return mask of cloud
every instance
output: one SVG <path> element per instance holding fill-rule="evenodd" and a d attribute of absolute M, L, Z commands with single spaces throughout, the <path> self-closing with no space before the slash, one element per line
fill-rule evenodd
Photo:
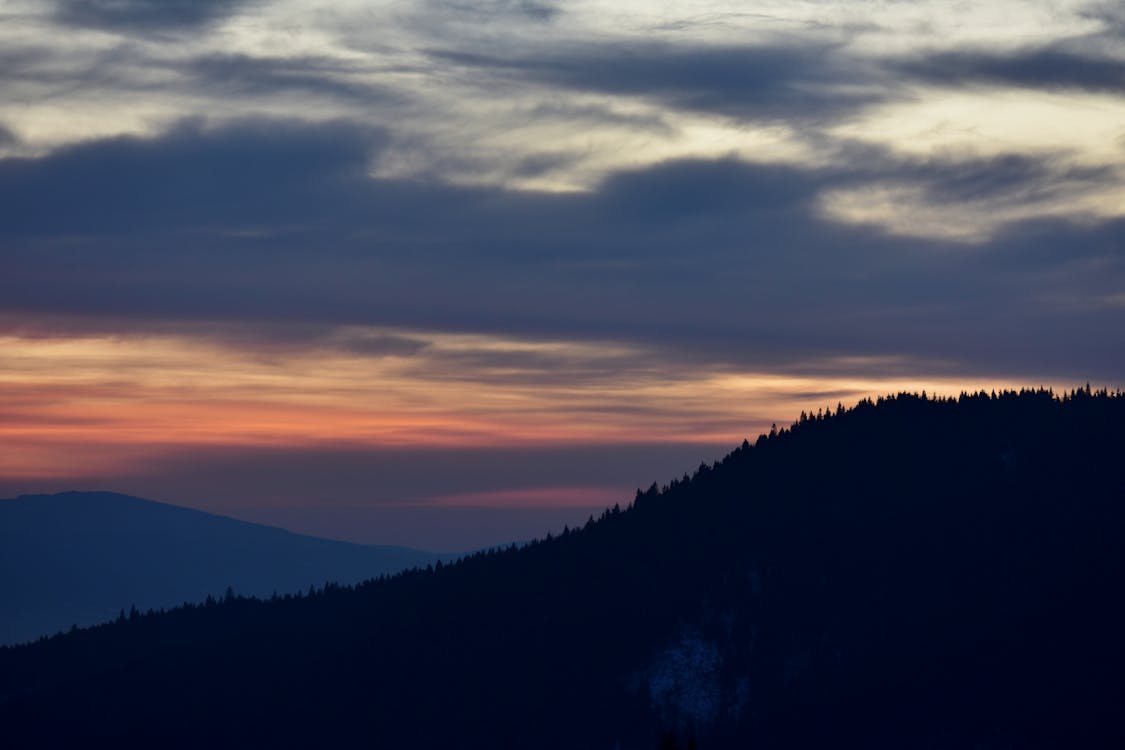
<path fill-rule="evenodd" d="M 855 149 L 849 163 L 860 165 L 849 172 L 848 179 L 839 180 L 821 198 L 831 215 L 860 222 L 873 222 L 899 235 L 939 237 L 980 245 L 1015 222 L 1050 217 L 1089 221 L 1093 216 L 1103 220 L 1119 215 L 1118 204 L 1123 172 L 1119 165 L 1093 166 L 1077 162 L 1073 153 L 1059 152 L 1035 154 L 1005 153 L 990 157 L 973 157 L 951 154 L 925 158 L 881 155 L 878 150 Z"/>
<path fill-rule="evenodd" d="M 1081 16 L 1094 20 L 1100 23 L 1102 27 L 1099 32 L 1093 34 L 1096 38 L 1104 36 L 1113 39 L 1120 39 L 1125 37 L 1125 9 L 1115 0 L 1099 0 L 1088 4 L 1079 11 Z"/>
<path fill-rule="evenodd" d="M 288 93 L 297 93 L 313 98 L 329 97 L 366 105 L 403 101 L 404 95 L 381 85 L 355 80 L 359 76 L 371 73 L 361 67 L 326 58 L 304 57 L 254 57 L 243 54 L 212 54 L 193 58 L 187 62 L 177 61 L 169 66 L 170 71 L 187 77 L 195 88 L 212 96 L 222 93 L 228 96 L 247 96 L 258 97 Z"/>
<path fill-rule="evenodd" d="M 886 92 L 864 84 L 875 71 L 845 54 L 837 45 L 803 41 L 786 44 L 751 46 L 693 46 L 653 43 L 589 44 L 525 55 L 502 55 L 452 50 L 432 50 L 430 54 L 437 61 L 491 72 L 499 77 L 562 87 L 572 90 L 652 99 L 671 107 L 718 114 L 741 120 L 821 120 L 884 99 Z"/>
<path fill-rule="evenodd" d="M 431 342 L 422 337 L 397 335 L 381 333 L 369 334 L 352 333 L 343 335 L 335 334 L 331 336 L 331 343 L 336 347 L 343 350 L 367 356 L 413 356 L 431 347 Z"/>
<path fill-rule="evenodd" d="M 58 0 L 55 11 L 55 18 L 63 24 L 111 30 L 136 31 L 161 31 L 181 29 L 190 30 L 199 28 L 240 10 L 240 6 L 248 5 L 248 0 Z"/>
<path fill-rule="evenodd" d="M 1101 167 L 1075 166 L 1068 163 L 1064 155 L 1043 155 L 1035 157 L 1017 154 L 1006 154 L 997 157 L 938 161 L 930 160 L 919 162 L 914 170 L 906 169 L 902 177 L 925 182 L 928 197 L 934 201 L 963 203 L 973 201 L 991 202 L 1015 198 L 1026 200 L 1052 194 L 1054 186 L 1078 182 L 1094 185 L 1110 185 L 1119 181 L 1117 170 L 1110 166 Z"/>
<path fill-rule="evenodd" d="M 575 103 L 558 98 L 537 103 L 525 113 L 527 121 L 551 121 L 572 122 L 582 125 L 600 125 L 623 126 L 635 131 L 649 131 L 666 135 L 672 134 L 674 130 L 659 113 L 641 113 L 621 111 L 604 105 Z"/>
<path fill-rule="evenodd" d="M 217 132 L 208 131 L 201 121 L 185 121 L 157 139 L 122 137 L 64 148 L 45 159 L 11 159 L 0 162 L 0 192 L 15 218 L 4 230 L 8 234 L 142 233 L 150 230 L 169 231 L 191 227 L 232 232 L 267 221 L 271 231 L 287 223 L 279 220 L 287 214 L 307 214 L 306 205 L 322 191 L 336 195 L 341 183 L 353 184 L 364 175 L 383 138 L 381 133 L 341 122 L 310 128 L 292 123 L 234 123 Z"/>
<path fill-rule="evenodd" d="M 985 84 L 1040 89 L 1070 89 L 1094 92 L 1117 93 L 1125 92 L 1125 59 L 1097 56 L 1056 48 L 1036 48 L 1004 53 L 976 51 L 956 51 L 939 53 L 916 59 L 900 61 L 890 66 L 893 70 L 929 83 L 953 87 L 969 84 Z"/>
<path fill-rule="evenodd" d="M 558 4 L 539 0 L 477 0 L 470 2 L 454 0 L 427 0 L 425 4 L 432 14 L 448 17 L 468 17 L 486 21 L 493 20 L 498 17 L 523 18 L 540 22 L 550 21 L 556 17 L 560 11 Z"/>
<path fill-rule="evenodd" d="M 897 357 L 957 371 L 1105 376 L 1125 371 L 1125 327 L 1120 306 L 1076 306 L 1083 294 L 1111 300 L 1125 281 L 1120 249 L 1125 233 L 1122 220 L 1083 223 L 1058 218 L 1015 221 L 971 249 L 935 239 L 903 238 L 873 226 L 844 223 L 822 213 L 818 198 L 825 191 L 881 182 L 916 186 L 943 202 L 1004 206 L 1052 192 L 1054 181 L 1109 180 L 1112 173 L 1071 167 L 1063 158 L 1008 157 L 994 160 L 908 160 L 876 150 L 853 154 L 845 166 L 820 168 L 753 164 L 733 160 L 682 160 L 616 173 L 588 193 L 534 193 L 369 176 L 387 145 L 381 132 L 345 125 L 246 120 L 227 128 L 188 122 L 155 139 L 115 139 L 74 146 L 40 159 L 0 159 L 0 199 L 12 218 L 0 228 L 5 273 L 0 281 L 0 306 L 11 315 L 95 316 L 124 321 L 149 317 L 205 327 L 219 321 L 276 331 L 272 340 L 323 341 L 345 326 L 495 333 L 533 339 L 617 341 L 679 357 L 747 367 L 816 368 L 848 356 Z M 497 368 L 535 368 L 537 353 L 487 353 Z M 356 342 L 336 344 L 410 352 L 414 342 Z"/>
<path fill-rule="evenodd" d="M 780 220 L 786 213 L 803 209 L 821 185 L 833 181 L 831 175 L 793 166 L 751 165 L 732 159 L 718 160 L 685 160 L 663 163 L 644 169 L 612 175 L 598 187 L 599 205 L 616 217 L 626 218 L 635 216 L 665 222 L 686 218 L 728 215 L 769 214 Z"/>

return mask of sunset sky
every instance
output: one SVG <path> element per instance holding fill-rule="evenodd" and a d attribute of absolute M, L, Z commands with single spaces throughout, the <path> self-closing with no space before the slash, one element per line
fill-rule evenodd
<path fill-rule="evenodd" d="M 1125 386 L 1125 10 L 1120 2 L 886 0 L 655 3 L 626 0 L 346 2 L 170 0 L 0 1 L 0 496 L 74 489 L 111 489 L 335 538 L 453 550 L 530 537 L 631 499 L 633 488 L 678 476 L 802 412 L 904 389 L 946 393 L 1011 386 Z"/>

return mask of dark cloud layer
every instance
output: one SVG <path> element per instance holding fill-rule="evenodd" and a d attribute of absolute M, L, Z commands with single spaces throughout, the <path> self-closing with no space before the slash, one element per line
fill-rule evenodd
<path fill-rule="evenodd" d="M 426 0 L 425 5 L 433 15 L 445 17 L 474 17 L 482 21 L 492 20 L 499 16 L 514 17 L 522 17 L 536 21 L 551 21 L 560 11 L 558 3 L 535 0 Z"/>
<path fill-rule="evenodd" d="M 262 123 L 239 123 L 217 134 L 206 131 L 199 122 L 185 122 L 161 138 L 147 139 L 129 137 L 70 147 L 44 159 L 11 159 L 0 163 L 0 191 L 10 212 L 3 231 L 8 236 L 24 234 L 35 236 L 94 234 L 116 236 L 197 228 L 202 231 L 229 232 L 261 220 L 284 227 L 286 215 L 307 215 L 320 194 L 337 193 L 362 181 L 370 155 L 378 150 L 381 134 L 341 123 L 313 128 L 279 122 L 262 127 Z"/>
<path fill-rule="evenodd" d="M 439 62 L 480 69 L 505 79 L 527 81 L 574 90 L 647 98 L 670 108 L 710 112 L 737 119 L 792 122 L 831 121 L 869 105 L 901 97 L 902 84 L 911 80 L 953 87 L 977 84 L 1116 93 L 1125 91 L 1125 59 L 1098 54 L 1105 45 L 1028 48 L 1009 52 L 966 49 L 891 60 L 866 59 L 837 45 L 804 41 L 770 45 L 717 47 L 643 43 L 552 48 L 543 52 L 504 55 L 457 50 L 435 50 L 430 53 Z"/>
<path fill-rule="evenodd" d="M 239 10 L 241 6 L 247 5 L 250 0 L 57 0 L 55 16 L 60 22 L 71 25 L 116 30 L 141 31 L 183 29 L 193 30 Z"/>
<path fill-rule="evenodd" d="M 403 95 L 374 84 L 356 82 L 348 77 L 364 72 L 331 60 L 305 57 L 255 57 L 237 54 L 199 56 L 185 63 L 177 63 L 172 70 L 187 77 L 193 86 L 210 95 L 220 94 L 257 97 L 295 92 L 313 98 L 329 97 L 364 104 L 373 104 L 403 100 Z"/>
<path fill-rule="evenodd" d="M 630 341 L 662 347 L 669 355 L 745 365 L 811 367 L 831 357 L 892 356 L 939 364 L 949 372 L 1018 373 L 1116 379 L 1125 370 L 1124 221 L 1087 225 L 1044 220 L 1011 225 L 983 245 L 966 246 L 888 236 L 876 228 L 833 223 L 816 208 L 821 190 L 877 182 L 921 186 L 942 201 L 987 204 L 1029 191 L 1050 191 L 1055 180 L 1113 180 L 1098 170 L 1077 173 L 1050 159 L 1015 158 L 973 161 L 907 161 L 872 151 L 845 170 L 754 165 L 731 160 L 673 162 L 614 175 L 588 194 L 542 194 L 368 177 L 385 141 L 381 133 L 341 124 L 317 126 L 278 122 L 247 122 L 221 130 L 188 123 L 156 139 L 118 139 L 77 145 L 38 160 L 0 160 L 0 201 L 8 215 L 0 230 L 5 273 L 0 278 L 0 311 L 17 314 L 243 323 L 270 327 L 283 338 L 289 325 L 302 340 L 345 323 Z"/>
<path fill-rule="evenodd" d="M 438 61 L 490 71 L 496 75 L 577 90 L 648 98 L 672 107 L 710 112 L 747 120 L 791 120 L 824 119 L 882 99 L 875 89 L 858 90 L 857 84 L 870 80 L 873 70 L 831 45 L 809 43 L 768 46 L 698 47 L 646 43 L 625 45 L 591 45 L 533 54 L 506 56 L 460 51 L 435 50 L 431 54 Z"/>
<path fill-rule="evenodd" d="M 912 60 L 899 62 L 891 67 L 901 73 L 932 83 L 949 86 L 959 86 L 975 83 L 1042 89 L 1074 89 L 1098 92 L 1117 93 L 1125 92 L 1125 59 L 1101 57 L 1067 50 L 1051 48 L 1039 48 L 1006 53 L 994 53 L 979 51 L 946 52 Z"/>
<path fill-rule="evenodd" d="M 977 201 L 993 201 L 1016 197 L 1022 200 L 1048 196 L 1057 185 L 1081 183 L 1093 186 L 1115 184 L 1121 177 L 1112 167 L 1075 167 L 1068 164 L 1065 159 L 1046 155 L 1035 157 L 1010 154 L 995 157 L 944 163 L 922 162 L 914 169 L 904 168 L 904 178 L 918 178 L 927 188 L 927 197 L 936 203 L 969 203 Z"/>

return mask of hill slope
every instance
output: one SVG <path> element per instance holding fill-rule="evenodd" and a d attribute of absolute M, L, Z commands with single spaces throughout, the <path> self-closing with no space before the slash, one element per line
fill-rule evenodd
<path fill-rule="evenodd" d="M 699 748 L 1125 747 L 1120 711 L 1125 702 L 1125 617 L 1119 597 L 1125 583 L 1125 510 L 1120 463 L 1125 447 L 1125 398 L 1106 394 L 1023 392 L 938 401 L 905 395 L 812 419 L 744 446 L 693 476 L 640 494 L 630 507 L 554 539 L 360 586 L 268 602 L 238 600 L 128 621 L 0 653 L 0 723 L 17 746 L 95 737 L 123 746 L 219 745 L 547 748 L 653 748 L 696 740 Z"/>
<path fill-rule="evenodd" d="M 114 493 L 73 492 L 54 495 L 24 496 L 0 504 L 0 644 L 27 641 L 71 626 L 102 623 L 135 606 L 143 611 L 202 601 L 209 593 L 220 597 L 228 586 L 247 595 L 269 596 L 273 591 L 291 592 L 332 581 L 351 583 L 435 561 L 436 555 L 405 548 L 356 545 L 294 534 L 286 531 Z"/>

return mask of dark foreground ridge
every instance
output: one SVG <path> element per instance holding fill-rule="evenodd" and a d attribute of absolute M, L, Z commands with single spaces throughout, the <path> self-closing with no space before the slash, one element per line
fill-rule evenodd
<path fill-rule="evenodd" d="M 941 400 L 905 394 L 805 418 L 665 487 L 639 492 L 634 503 L 558 537 L 351 587 L 328 587 L 310 596 L 266 601 L 239 599 L 135 618 L 0 652 L 0 722 L 8 748 L 112 741 L 114 747 L 269 746 L 411 748 L 730 748 L 1125 747 L 1125 616 L 1123 608 L 1125 396 L 1085 389 L 1058 398 L 1045 390 Z"/>

